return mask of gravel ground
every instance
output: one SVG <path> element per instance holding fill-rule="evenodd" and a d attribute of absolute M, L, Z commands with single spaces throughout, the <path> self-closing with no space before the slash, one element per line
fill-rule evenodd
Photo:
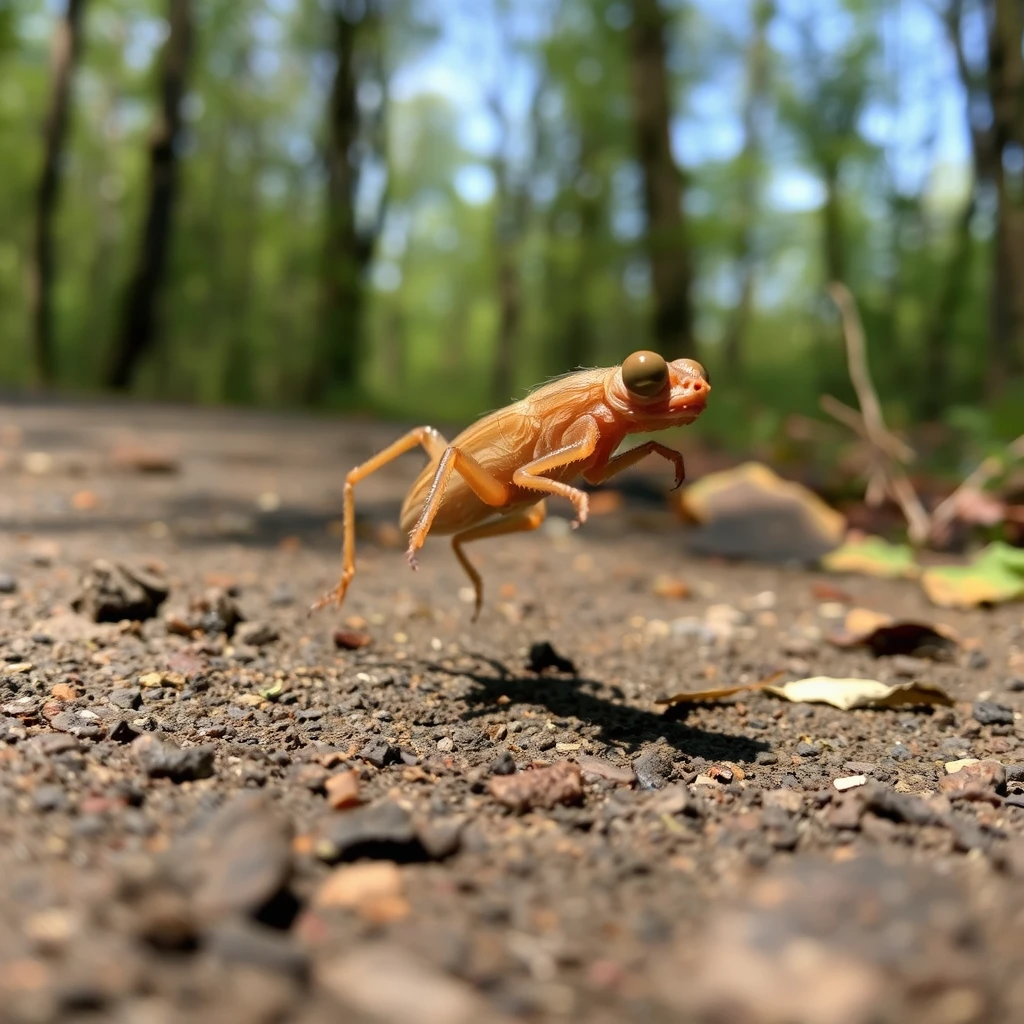
<path fill-rule="evenodd" d="M 1020 607 L 936 615 L 913 585 L 699 560 L 687 555 L 683 530 L 659 501 L 599 499 L 585 528 L 571 533 L 556 502 L 544 530 L 470 547 L 487 587 L 480 621 L 446 541 L 428 541 L 416 575 L 406 568 L 394 515 L 419 463 L 410 455 L 359 487 L 360 567 L 343 610 L 305 611 L 337 574 L 339 486 L 345 470 L 398 435 L 400 427 L 175 409 L 7 404 L 0 417 L 0 1017 L 3 1021 L 276 1022 L 692 1021 L 707 1024 L 967 1024 L 1024 1020 L 1024 750 L 1024 632 Z M 723 704 L 666 709 L 654 701 L 667 693 L 760 679 L 775 672 L 931 680 L 955 697 L 954 707 L 843 711 L 755 694 Z M 965 641 L 951 661 L 930 662 L 838 648 L 825 639 L 849 605 L 941 621 Z M 944 765 L 965 757 L 980 761 L 953 777 Z M 865 782 L 840 791 L 834 781 L 859 776 Z"/>

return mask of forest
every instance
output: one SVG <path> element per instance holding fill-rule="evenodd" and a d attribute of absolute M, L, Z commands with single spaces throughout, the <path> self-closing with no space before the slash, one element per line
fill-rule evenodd
<path fill-rule="evenodd" d="M 143 399 L 363 412 L 454 421 L 506 403 L 540 381 L 579 366 L 612 364 L 639 347 L 701 359 L 717 387 L 705 429 L 741 441 L 773 435 L 788 416 L 819 417 L 822 394 L 854 402 L 832 283 L 848 287 L 862 318 L 874 382 L 892 427 L 939 424 L 985 447 L 1024 432 L 1024 14 L 1017 0 L 279 0 L 0 0 L 0 384 L 6 392 L 120 393 Z"/>

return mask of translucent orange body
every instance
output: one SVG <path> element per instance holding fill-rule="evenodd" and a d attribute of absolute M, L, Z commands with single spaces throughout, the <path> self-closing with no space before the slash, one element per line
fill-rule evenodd
<path fill-rule="evenodd" d="M 650 454 L 658 454 L 674 464 L 677 487 L 684 481 L 685 469 L 681 453 L 650 440 L 618 455 L 614 454 L 628 434 L 651 432 L 692 423 L 704 409 L 710 389 L 703 367 L 688 358 L 667 362 L 653 353 L 634 353 L 622 366 L 578 371 L 547 383 L 511 405 L 484 416 L 449 443 L 432 427 L 417 427 L 347 475 L 345 486 L 343 562 L 338 586 L 313 606 L 317 609 L 335 600 L 340 605 L 355 572 L 354 543 L 354 484 L 413 447 L 424 447 L 430 460 L 408 492 L 400 514 L 401 529 L 409 534 L 408 560 L 416 568 L 416 554 L 430 532 L 452 536 L 453 550 L 473 583 L 476 597 L 474 620 L 482 603 L 482 580 L 461 549 L 465 542 L 538 528 L 546 514 L 545 498 L 556 495 L 570 501 L 576 510 L 575 528 L 587 519 L 588 496 L 570 482 L 581 476 L 590 484 L 599 484 Z"/>

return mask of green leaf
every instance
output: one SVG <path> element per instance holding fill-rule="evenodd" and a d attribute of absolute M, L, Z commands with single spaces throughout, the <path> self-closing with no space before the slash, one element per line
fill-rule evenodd
<path fill-rule="evenodd" d="M 827 572 L 848 573 L 886 578 L 908 578 L 917 576 L 920 572 L 912 548 L 905 544 L 896 545 L 876 536 L 868 536 L 862 539 L 848 541 L 822 558 L 821 565 Z"/>
<path fill-rule="evenodd" d="M 1024 598 L 1024 550 L 998 541 L 987 545 L 968 565 L 952 565 L 935 567 L 926 571 L 921 581 L 926 594 L 933 603 L 941 606 L 968 608 L 1007 602 Z"/>

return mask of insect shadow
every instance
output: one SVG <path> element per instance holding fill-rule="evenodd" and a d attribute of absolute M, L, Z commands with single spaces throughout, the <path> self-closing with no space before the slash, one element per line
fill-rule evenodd
<path fill-rule="evenodd" d="M 574 717 L 598 727 L 598 738 L 634 753 L 644 744 L 662 739 L 684 755 L 712 760 L 728 760 L 736 763 L 753 762 L 758 752 L 771 749 L 767 742 L 724 732 L 714 732 L 685 724 L 677 713 L 669 714 L 613 703 L 595 691 L 609 688 L 608 684 L 573 673 L 542 674 L 516 674 L 500 661 L 490 656 L 465 652 L 483 665 L 482 670 L 455 669 L 434 663 L 425 663 L 425 667 L 442 674 L 471 680 L 474 684 L 460 697 L 474 706 L 462 714 L 463 719 L 473 719 L 492 712 L 499 697 L 507 697 L 512 703 L 541 704 L 557 717 Z M 622 693 L 612 686 L 613 693 Z"/>

